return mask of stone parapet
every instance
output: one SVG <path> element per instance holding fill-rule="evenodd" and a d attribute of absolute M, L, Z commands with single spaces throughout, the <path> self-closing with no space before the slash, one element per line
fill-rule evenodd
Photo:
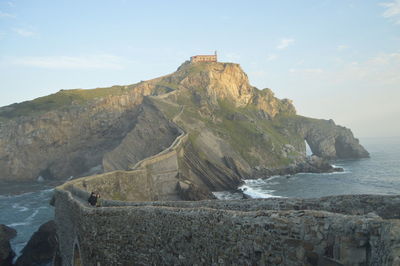
<path fill-rule="evenodd" d="M 122 202 L 117 202 L 113 207 L 110 200 L 104 207 L 95 208 L 90 207 L 68 190 L 58 188 L 55 194 L 56 220 L 60 242 L 63 265 L 73 265 L 74 254 L 79 254 L 82 265 L 173 265 L 209 265 L 213 264 L 240 265 L 397 265 L 400 254 L 400 228 L 399 220 L 390 215 L 381 217 L 376 213 L 368 213 L 370 206 L 393 203 L 392 207 L 400 200 L 400 196 L 383 196 L 361 195 L 329 197 L 318 199 L 276 199 L 229 201 L 172 202 L 125 203 L 133 206 L 122 206 Z M 350 207 L 350 202 L 354 202 L 353 208 Z"/>

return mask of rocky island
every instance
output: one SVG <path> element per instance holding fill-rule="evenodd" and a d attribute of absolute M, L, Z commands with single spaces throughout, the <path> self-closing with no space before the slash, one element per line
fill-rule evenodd
<path fill-rule="evenodd" d="M 60 179 L 89 175 L 85 177 L 73 179 L 56 188 L 52 203 L 55 208 L 58 245 L 53 265 L 173 265 L 254 265 L 398 265 L 400 258 L 399 196 L 358 195 L 329 197 L 317 199 L 255 199 L 224 201 L 216 200 L 212 192 L 236 189 L 243 179 L 266 177 L 277 174 L 335 171 L 328 163 L 329 159 L 361 158 L 370 156 L 348 128 L 336 125 L 334 121 L 309 118 L 298 115 L 290 100 L 276 98 L 270 89 L 260 90 L 250 85 L 247 76 L 237 64 L 214 62 L 184 62 L 173 74 L 132 85 L 88 90 L 67 90 L 31 101 L 0 108 L 0 168 L 4 169 L 0 178 L 13 180 Z M 101 192 L 100 207 L 88 206 L 87 199 L 91 191 Z M 314 156 L 306 157 L 306 142 L 310 147 Z"/>
<path fill-rule="evenodd" d="M 83 176 L 93 173 L 103 173 L 119 170 L 130 170 L 141 160 L 165 150 L 185 131 L 186 139 L 180 165 L 180 180 L 185 180 L 200 189 L 212 191 L 236 188 L 242 178 L 255 178 L 278 174 L 332 170 L 320 159 L 353 158 L 367 157 L 368 153 L 348 129 L 337 125 L 331 120 L 313 119 L 297 115 L 295 109 L 290 100 L 276 98 L 270 89 L 259 90 L 249 84 L 248 78 L 238 64 L 213 62 L 187 62 L 179 67 L 177 71 L 169 75 L 132 85 L 88 90 L 65 90 L 37 99 L 0 108 L 0 180 L 25 181 L 40 178 L 49 180 Z M 306 140 L 314 155 L 315 160 L 306 159 Z"/>

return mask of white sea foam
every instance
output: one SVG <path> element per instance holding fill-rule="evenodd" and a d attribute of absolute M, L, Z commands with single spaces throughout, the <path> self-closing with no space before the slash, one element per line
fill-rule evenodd
<path fill-rule="evenodd" d="M 54 188 L 49 188 L 51 189 L 45 189 L 40 191 L 41 193 L 41 194 L 50 192 L 54 191 Z"/>
<path fill-rule="evenodd" d="M 41 190 L 39 195 L 37 196 L 42 197 L 48 197 L 48 194 L 53 192 L 54 190 L 54 188 L 49 189 Z"/>
<path fill-rule="evenodd" d="M 341 171 L 343 172 L 338 172 L 324 173 L 321 175 L 339 175 L 351 173 L 350 171 Z"/>
<path fill-rule="evenodd" d="M 20 212 L 24 212 L 29 210 L 29 208 L 22 206 L 21 206 L 18 211 Z"/>
<path fill-rule="evenodd" d="M 39 212 L 39 210 L 37 209 L 27 218 L 25 219 L 28 221 L 34 220 L 33 219 Z"/>
<path fill-rule="evenodd" d="M 245 184 L 238 188 L 243 191 L 243 193 L 251 197 L 252 198 L 266 198 L 279 197 L 281 196 L 276 196 L 272 194 L 275 190 L 267 190 L 263 187 L 268 181 L 272 179 L 271 178 L 266 180 L 262 179 L 256 179 L 244 180 Z M 277 177 L 272 178 L 276 180 Z"/>
<path fill-rule="evenodd" d="M 25 225 L 29 225 L 31 223 L 29 222 L 19 222 L 17 223 L 12 223 L 7 225 L 8 227 L 12 227 Z"/>
<path fill-rule="evenodd" d="M 283 177 L 280 175 L 275 175 L 270 177 L 264 180 L 269 181 L 276 179 L 281 178 Z"/>
<path fill-rule="evenodd" d="M 36 192 L 26 192 L 28 193 L 24 193 L 16 195 L 11 195 L 5 197 L 9 198 L 18 198 L 33 194 L 34 193 Z"/>
<path fill-rule="evenodd" d="M 242 185 L 240 188 L 243 192 L 245 194 L 251 197 L 252 198 L 266 198 L 281 197 L 279 196 L 274 196 L 273 194 L 269 194 L 274 192 L 274 190 L 263 190 L 251 187 L 246 185 Z"/>
<path fill-rule="evenodd" d="M 21 206 L 17 203 L 14 203 L 12 206 L 13 209 L 16 209 L 20 212 L 24 212 L 28 210 L 30 208 L 24 207 L 26 206 Z"/>

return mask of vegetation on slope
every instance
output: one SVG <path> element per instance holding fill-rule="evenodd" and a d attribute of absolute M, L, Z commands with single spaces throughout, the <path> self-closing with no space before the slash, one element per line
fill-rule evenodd
<path fill-rule="evenodd" d="M 30 116 L 40 114 L 48 111 L 60 109 L 64 107 L 68 107 L 74 104 L 83 104 L 89 101 L 97 98 L 101 98 L 113 95 L 121 95 L 127 93 L 134 85 L 128 86 L 116 86 L 92 89 L 83 89 L 61 90 L 59 92 L 46 96 L 37 98 L 33 100 L 13 104 L 0 108 L 0 119 L 6 120 L 23 116 Z"/>

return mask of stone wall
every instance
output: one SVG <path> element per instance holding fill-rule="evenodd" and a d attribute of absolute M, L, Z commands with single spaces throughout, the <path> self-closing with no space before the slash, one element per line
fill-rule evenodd
<path fill-rule="evenodd" d="M 103 207 L 96 208 L 90 207 L 67 189 L 57 188 L 55 195 L 56 220 L 62 257 L 62 265 L 73 265 L 74 250 L 84 265 L 194 265 L 279 265 L 397 265 L 400 261 L 400 224 L 398 218 L 398 209 L 394 209 L 396 219 L 387 219 L 374 213 L 367 213 L 370 205 L 394 202 L 391 207 L 400 201 L 400 196 L 351 196 L 304 200 L 292 199 L 277 199 L 229 201 L 175 202 L 129 203 L 133 206 L 120 206 L 129 204 L 108 201 Z M 304 210 L 304 206 L 316 206 L 316 210 Z M 361 215 L 351 215 L 354 210 Z M 336 202 L 345 203 L 342 208 Z M 352 208 L 350 202 L 354 202 Z"/>
<path fill-rule="evenodd" d="M 137 163 L 131 171 L 115 171 L 74 180 L 67 183 L 65 187 L 72 191 L 82 190 L 84 196 L 90 191 L 96 191 L 101 192 L 101 198 L 128 201 L 134 201 L 138 202 L 142 201 L 173 200 L 180 200 L 177 189 L 178 177 L 178 152 L 182 144 L 187 140 L 187 135 L 183 133 L 173 142 L 169 148 L 156 155 L 147 158 Z"/>

